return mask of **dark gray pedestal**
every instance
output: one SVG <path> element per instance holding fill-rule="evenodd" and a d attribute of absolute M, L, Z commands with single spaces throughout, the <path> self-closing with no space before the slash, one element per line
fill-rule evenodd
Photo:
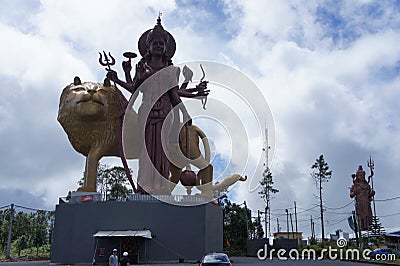
<path fill-rule="evenodd" d="M 144 196 L 143 198 L 137 197 L 132 201 L 121 202 L 103 201 L 79 203 L 61 203 L 56 206 L 55 223 L 51 248 L 51 262 L 62 264 L 92 263 L 94 257 L 99 265 L 106 263 L 113 249 L 117 247 L 120 258 L 123 251 L 129 250 L 132 263 L 137 260 L 141 263 L 167 261 L 176 261 L 183 259 L 187 261 L 197 261 L 207 252 L 221 252 L 223 248 L 223 237 L 222 208 L 209 203 L 197 206 L 188 207 L 172 205 Z M 93 237 L 98 231 L 124 231 L 126 230 L 150 230 L 154 238 L 150 239 L 136 236 L 102 237 Z"/>

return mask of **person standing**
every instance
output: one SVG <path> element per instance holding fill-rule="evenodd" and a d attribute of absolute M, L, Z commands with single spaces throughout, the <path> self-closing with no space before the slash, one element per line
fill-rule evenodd
<path fill-rule="evenodd" d="M 109 261 L 109 266 L 118 266 L 118 262 L 117 249 L 113 249 L 113 252 L 111 256 L 110 254 Z"/>
<path fill-rule="evenodd" d="M 120 266 L 130 266 L 128 255 L 128 252 L 124 252 L 123 255 L 123 257 L 120 262 Z"/>

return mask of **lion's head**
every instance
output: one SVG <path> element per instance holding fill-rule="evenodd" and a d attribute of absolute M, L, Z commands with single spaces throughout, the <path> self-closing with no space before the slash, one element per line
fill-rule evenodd
<path fill-rule="evenodd" d="M 86 156 L 87 156 L 91 147 L 107 146 L 103 155 L 113 155 L 117 156 L 120 152 L 116 149 L 107 147 L 117 147 L 119 132 L 121 129 L 121 116 L 124 112 L 127 105 L 127 100 L 120 91 L 110 84 L 110 80 L 106 79 L 103 84 L 91 82 L 81 82 L 77 76 L 72 83 L 65 87 L 61 95 L 59 105 L 58 120 L 67 134 L 70 141 L 74 149 Z"/>

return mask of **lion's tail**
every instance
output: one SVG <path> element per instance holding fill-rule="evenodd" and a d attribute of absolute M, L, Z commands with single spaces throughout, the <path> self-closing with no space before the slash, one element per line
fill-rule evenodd
<path fill-rule="evenodd" d="M 194 129 L 196 133 L 200 138 L 202 140 L 205 153 L 205 160 L 209 163 L 210 163 L 210 159 L 211 155 L 209 142 L 207 137 L 205 133 L 199 128 L 197 126 L 193 126 Z"/>

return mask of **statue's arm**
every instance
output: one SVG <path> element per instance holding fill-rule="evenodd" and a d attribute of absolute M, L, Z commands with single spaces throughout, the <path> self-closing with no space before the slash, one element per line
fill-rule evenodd
<path fill-rule="evenodd" d="M 119 79 L 116 71 L 112 70 L 108 70 L 107 75 L 106 75 L 109 79 L 127 90 L 133 94 L 134 93 L 135 93 L 140 84 L 139 80 L 135 77 L 132 81 L 133 82 L 125 82 Z M 129 75 L 130 77 L 130 74 Z"/>
<path fill-rule="evenodd" d="M 209 95 L 210 90 L 207 89 L 207 81 L 202 81 L 194 88 L 190 88 L 188 89 L 186 88 L 188 84 L 187 82 L 184 82 L 181 87 L 178 91 L 179 96 L 182 97 L 190 98 L 199 97 L 204 97 Z"/>
<path fill-rule="evenodd" d="M 123 61 L 122 64 L 123 71 L 124 69 L 126 83 L 130 83 L 129 84 L 133 83 L 133 81 L 130 73 L 132 68 L 131 62 L 129 60 L 127 61 Z"/>
<path fill-rule="evenodd" d="M 174 107 L 179 104 L 183 102 L 182 101 L 178 92 L 179 91 L 178 86 L 175 86 L 175 87 L 168 91 L 169 96 L 171 101 L 172 106 Z M 191 125 L 191 118 L 187 111 L 187 110 L 184 104 L 180 104 L 180 109 L 183 115 L 183 120 L 189 122 L 189 125 Z"/>
<path fill-rule="evenodd" d="M 353 185 L 350 190 L 350 198 L 354 198 L 356 195 L 355 189 Z"/>

